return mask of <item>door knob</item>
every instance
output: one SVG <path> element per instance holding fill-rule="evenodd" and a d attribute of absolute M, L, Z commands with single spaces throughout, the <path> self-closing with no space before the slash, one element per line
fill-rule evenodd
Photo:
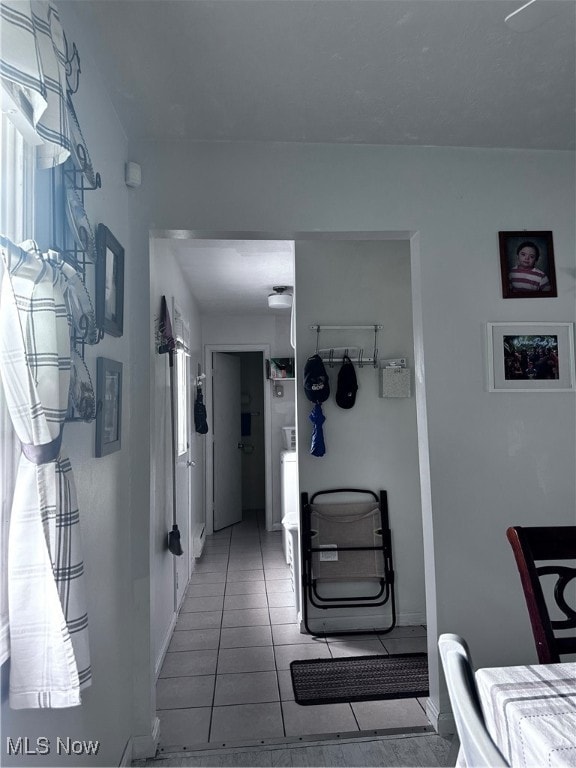
<path fill-rule="evenodd" d="M 186 463 L 186 467 L 189 467 L 196 466 L 196 462 L 192 461 L 193 460 L 188 460 Z"/>

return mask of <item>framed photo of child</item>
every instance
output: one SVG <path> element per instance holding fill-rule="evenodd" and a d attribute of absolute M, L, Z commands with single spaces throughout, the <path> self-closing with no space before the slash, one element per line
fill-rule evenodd
<path fill-rule="evenodd" d="M 557 297 L 557 292 L 552 235 L 552 231 L 527 231 L 499 231 L 499 243 L 503 298 L 520 298 Z"/>

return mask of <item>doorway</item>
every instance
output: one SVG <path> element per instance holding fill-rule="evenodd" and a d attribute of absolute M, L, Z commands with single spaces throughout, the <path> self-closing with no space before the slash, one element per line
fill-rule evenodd
<path fill-rule="evenodd" d="M 349 274 L 347 286 L 351 285 L 360 287 L 360 279 L 365 272 L 357 270 L 358 264 L 364 265 L 364 261 L 351 256 L 352 248 L 357 248 L 358 241 L 378 241 L 385 242 L 391 240 L 407 241 L 404 259 L 410 264 L 411 286 L 407 287 L 407 296 L 412 298 L 412 315 L 414 335 L 414 369 L 421 371 L 423 367 L 422 344 L 421 305 L 419 273 L 419 235 L 412 233 L 339 233 L 290 233 L 290 240 L 296 243 L 301 258 L 309 244 L 340 244 L 340 249 L 346 257 L 346 269 L 354 267 L 354 272 Z M 251 317 L 240 323 L 240 307 L 234 306 L 234 313 L 219 308 L 216 294 L 204 316 L 203 305 L 198 305 L 202 319 L 202 335 L 205 342 L 203 352 L 207 377 L 206 386 L 206 404 L 210 414 L 212 390 L 210 371 L 210 351 L 239 352 L 245 350 L 262 351 L 265 358 L 271 358 L 271 346 L 275 355 L 280 353 L 277 348 L 274 333 L 260 333 L 260 327 Z M 417 415 L 415 428 L 417 447 L 411 449 L 410 456 L 417 455 L 420 461 L 420 470 L 416 469 L 416 473 L 420 480 L 420 502 L 412 505 L 416 510 L 421 509 L 421 524 L 423 528 L 425 570 L 429 570 L 431 553 L 430 542 L 430 490 L 427 470 L 428 460 L 426 426 L 425 397 L 422 376 L 414 378 L 414 398 Z M 184 242 L 195 241 L 198 260 L 206 269 L 206 263 L 213 262 L 213 253 L 208 253 L 208 243 L 217 242 L 219 248 L 236 246 L 238 233 L 231 235 L 219 234 L 221 240 L 213 241 L 214 233 L 208 233 L 203 237 L 196 232 L 180 232 L 178 242 L 184 251 Z M 318 291 L 311 300 L 303 290 L 298 307 L 309 306 L 313 311 L 309 318 L 305 311 L 299 319 L 298 336 L 303 339 L 302 353 L 298 362 L 299 370 L 309 347 L 313 350 L 314 343 L 311 339 L 310 328 L 319 321 Z M 206 528 L 207 535 L 213 532 L 212 504 L 214 489 L 213 448 L 208 433 L 206 440 L 206 480 L 205 484 Z M 280 451 L 281 432 L 270 418 L 272 391 L 271 386 L 265 385 L 265 413 L 268 417 L 265 434 L 267 461 Z M 276 492 L 271 489 L 279 488 L 279 465 L 277 477 L 274 473 L 275 467 L 266 465 L 266 528 L 274 531 L 273 502 Z M 387 424 L 397 416 L 396 411 L 403 407 L 403 403 L 394 401 L 385 403 L 379 400 L 374 400 L 372 413 L 386 412 Z M 230 264 L 241 265 L 243 275 L 253 275 L 247 260 L 254 254 L 244 249 L 239 263 L 237 252 L 234 260 L 225 263 L 226 267 L 220 274 L 226 274 L 226 284 L 230 278 Z M 433 584 L 426 592 L 426 610 L 431 638 L 435 630 L 435 607 Z M 361 288 L 359 301 L 352 303 L 359 310 L 366 311 L 365 300 L 366 291 L 373 291 L 372 280 Z M 358 319 L 341 316 L 345 305 L 334 308 L 328 320 L 349 323 Z M 249 345 L 224 342 L 240 342 L 247 338 L 260 338 L 264 336 L 272 342 L 268 345 Z M 323 275 L 333 289 L 334 270 L 331 263 L 326 265 Z M 363 392 L 378 392 L 368 378 L 368 370 L 361 374 L 367 379 L 363 384 Z M 382 298 L 379 294 L 374 301 L 377 312 L 376 320 L 380 320 Z M 335 415 L 330 422 L 330 427 L 342 425 L 344 414 L 338 413 L 338 420 Z M 305 413 L 299 420 L 305 440 L 308 433 Z M 249 241 L 241 241 L 244 245 L 249 242 L 255 252 L 257 243 L 251 231 Z M 403 344 L 398 350 L 387 350 L 383 355 L 403 352 L 406 348 Z M 338 339 L 326 341 L 328 347 L 345 343 Z M 344 444 L 333 437 L 331 433 L 332 442 L 329 447 Z M 195 285 L 200 277 L 201 266 L 193 276 Z M 332 290 L 331 294 L 344 295 L 347 291 Z M 355 422 L 355 433 L 363 435 Z M 424 607 L 418 607 L 418 614 L 424 614 Z M 316 286 L 318 282 L 309 282 L 308 288 Z M 411 622 L 416 618 L 411 615 L 405 618 Z M 402 562 L 410 561 L 410 558 L 401 557 Z M 387 283 L 379 281 L 379 289 Z M 314 477 L 315 482 L 326 479 Z M 204 301 L 208 300 L 204 290 Z M 409 315 L 409 304 L 405 303 Z M 319 292 L 325 300 L 324 292 Z M 337 271 L 339 278 L 344 276 Z M 352 415 L 356 416 L 358 407 Z M 244 294 L 244 288 L 239 291 Z"/>
<path fill-rule="evenodd" d="M 267 530 L 273 530 L 271 399 L 266 380 L 266 360 L 270 358 L 270 345 L 253 345 L 220 344 L 205 346 L 206 376 L 206 402 L 213 427 L 206 436 L 206 530 L 209 535 L 242 520 L 244 511 L 262 509 Z"/>
<path fill-rule="evenodd" d="M 266 505 L 266 450 L 264 420 L 264 360 L 262 352 L 234 352 L 212 351 L 212 372 L 213 476 L 213 530 L 217 532 L 243 520 L 247 512 L 257 513 L 264 512 Z"/>

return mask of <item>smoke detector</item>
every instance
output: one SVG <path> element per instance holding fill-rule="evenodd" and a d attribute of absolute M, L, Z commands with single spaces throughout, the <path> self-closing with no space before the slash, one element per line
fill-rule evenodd
<path fill-rule="evenodd" d="M 289 286 L 273 286 L 274 293 L 268 294 L 268 306 L 272 309 L 290 309 L 292 306 L 292 294 L 284 292 L 288 290 Z"/>

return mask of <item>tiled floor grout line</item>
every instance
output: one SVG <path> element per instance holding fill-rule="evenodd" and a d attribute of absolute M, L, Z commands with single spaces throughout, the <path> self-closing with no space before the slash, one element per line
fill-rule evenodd
<path fill-rule="evenodd" d="M 282 698 L 280 686 L 280 682 L 277 655 L 276 654 L 276 645 L 274 641 L 274 635 L 272 621 L 272 617 L 270 611 L 270 607 L 268 599 L 268 581 L 266 578 L 266 571 L 264 568 L 264 584 L 267 604 L 268 616 L 270 627 L 272 650 L 274 660 L 276 683 L 278 694 L 278 701 L 282 726 L 284 738 L 286 735 L 286 726 L 284 714 L 284 708 L 282 705 Z M 259 520 L 258 525 L 258 531 L 260 550 L 261 555 L 263 556 L 262 549 L 262 531 Z"/>
<path fill-rule="evenodd" d="M 224 606 L 228 576 L 228 571 L 230 559 L 231 541 L 231 535 L 230 537 L 228 547 L 226 570 L 226 579 L 224 583 L 224 592 L 218 639 L 218 645 L 216 657 L 216 664 L 214 672 L 214 688 L 212 694 L 212 700 L 210 710 L 210 716 L 208 732 L 208 741 L 209 743 L 212 730 L 217 684 L 219 659 L 222 639 L 222 633 L 224 617 Z"/>

